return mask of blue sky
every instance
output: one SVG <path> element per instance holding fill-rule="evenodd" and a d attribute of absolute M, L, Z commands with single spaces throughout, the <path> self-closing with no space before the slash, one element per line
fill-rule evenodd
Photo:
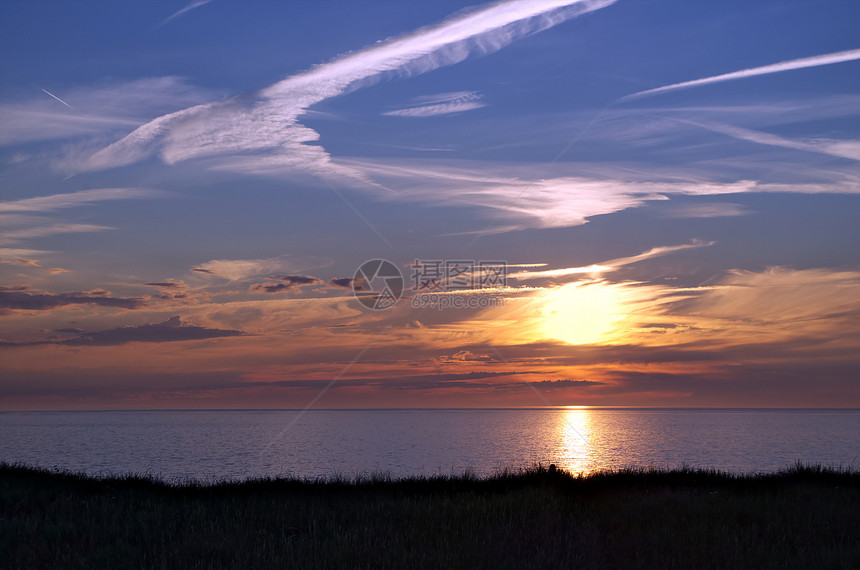
<path fill-rule="evenodd" d="M 422 371 L 449 375 L 475 365 L 449 355 L 490 350 L 542 354 L 546 343 L 555 345 L 559 364 L 546 366 L 546 356 L 517 356 L 535 382 L 575 374 L 604 383 L 592 392 L 559 392 L 553 403 L 761 404 L 764 391 L 739 381 L 723 393 L 702 389 L 716 378 L 746 378 L 776 360 L 775 375 L 824 359 L 836 369 L 825 391 L 788 376 L 786 402 L 839 403 L 856 370 L 857 329 L 846 316 L 860 309 L 844 292 L 858 290 L 860 118 L 860 7 L 851 2 L 516 1 L 473 5 L 456 2 L 4 2 L 0 7 L 0 169 L 5 349 L 11 355 L 10 386 L 34 385 L 13 406 L 130 406 L 166 394 L 188 406 L 210 393 L 217 403 L 270 401 L 299 406 L 307 394 L 280 384 L 272 396 L 259 384 L 335 374 L 376 334 L 387 349 L 355 374 L 399 378 L 411 358 Z M 524 277 L 506 295 L 508 311 L 363 313 L 348 293 L 329 280 L 350 277 L 362 260 L 385 257 L 402 266 L 416 259 L 499 260 L 560 270 L 559 274 Z M 247 356 L 210 365 L 236 379 L 228 388 L 191 380 L 194 389 L 152 391 L 139 379 L 116 394 L 102 386 L 58 391 L 58 384 L 78 386 L 79 352 L 93 351 L 91 374 L 134 376 L 144 348 L 156 364 L 146 374 L 188 374 L 225 342 Z M 605 361 L 577 370 L 563 355 L 583 345 L 615 348 L 729 346 L 743 354 L 716 366 L 699 353 L 695 371 L 679 355 L 655 356 L 656 374 L 674 374 L 672 388 L 638 388 L 629 374 L 646 374 Z M 539 322 L 530 337 L 490 333 L 563 304 L 589 288 L 611 291 L 614 315 L 604 315 L 600 334 L 549 336 Z M 480 388 L 473 392 L 420 391 L 395 399 L 372 387 L 363 392 L 367 405 L 413 405 L 419 396 L 444 405 L 532 405 L 526 397 Z M 178 324 L 189 334 L 82 348 L 62 335 L 79 334 L 100 340 L 118 330 Z M 316 369 L 288 350 L 274 356 L 270 351 L 297 335 L 313 346 Z M 776 358 L 787 342 L 821 347 L 798 362 Z M 649 338 L 651 312 L 672 323 L 672 342 Z M 40 351 L 51 351 L 56 365 L 36 371 L 28 363 Z M 357 332 L 347 340 L 327 333 L 340 325 Z M 588 273 L 567 270 L 605 263 L 609 269 Z M 497 354 L 479 366 L 509 368 Z M 265 283 L 286 283 L 274 294 L 261 294 Z M 188 357 L 184 366 L 173 353 L 180 344 Z M 297 286 L 291 276 L 314 278 Z"/>

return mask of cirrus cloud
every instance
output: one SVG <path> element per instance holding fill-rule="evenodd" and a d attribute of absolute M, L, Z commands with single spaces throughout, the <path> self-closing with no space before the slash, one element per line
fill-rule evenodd
<path fill-rule="evenodd" d="M 486 106 L 479 93 L 472 91 L 464 91 L 419 97 L 413 101 L 418 104 L 411 107 L 390 111 L 383 114 L 390 116 L 415 117 L 427 117 L 461 112 L 481 108 Z"/>
<path fill-rule="evenodd" d="M 309 144 L 320 139 L 317 132 L 301 124 L 298 119 L 314 104 L 373 83 L 391 75 L 406 76 L 416 75 L 459 62 L 474 54 L 484 54 L 496 51 L 522 36 L 552 27 L 570 18 L 611 5 L 615 0 L 513 0 L 492 4 L 457 15 L 439 24 L 387 40 L 282 80 L 250 97 L 198 105 L 158 117 L 135 130 L 122 139 L 95 153 L 80 166 L 81 170 L 98 170 L 130 164 L 156 154 L 169 164 L 196 158 L 213 157 L 241 153 L 255 153 L 266 163 L 297 169 L 316 171 L 324 167 L 331 173 L 361 179 L 361 174 L 332 163 L 326 151 L 321 146 Z"/>

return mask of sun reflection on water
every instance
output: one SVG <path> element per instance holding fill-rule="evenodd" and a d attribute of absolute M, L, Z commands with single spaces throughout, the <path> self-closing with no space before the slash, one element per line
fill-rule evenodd
<path fill-rule="evenodd" d="M 588 474 L 593 468 L 595 457 L 595 450 L 591 441 L 594 434 L 593 413 L 588 407 L 569 407 L 559 414 L 557 428 L 559 435 L 559 447 L 558 451 L 560 467 L 575 474 Z"/>

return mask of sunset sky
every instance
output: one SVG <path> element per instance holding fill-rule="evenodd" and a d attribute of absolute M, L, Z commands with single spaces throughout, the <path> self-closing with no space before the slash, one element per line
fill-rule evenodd
<path fill-rule="evenodd" d="M 365 1 L 249 2 L 222 0 L 126 2 L 4 0 L 0 13 L 0 409 L 609 406 L 859 407 L 860 396 L 860 3 L 847 1 L 513 0 L 498 3 Z M 416 307 L 415 260 L 505 265 L 505 284 L 442 292 L 462 307 Z M 404 294 L 392 308 L 368 310 L 353 296 L 352 279 L 364 261 L 387 259 L 403 272 Z"/>

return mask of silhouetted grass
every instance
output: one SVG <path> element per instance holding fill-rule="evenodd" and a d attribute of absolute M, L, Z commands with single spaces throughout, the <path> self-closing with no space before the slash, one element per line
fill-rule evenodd
<path fill-rule="evenodd" d="M 540 466 L 481 479 L 472 475 L 396 479 L 384 476 L 311 480 L 268 479 L 202 484 L 193 481 L 169 484 L 147 476 L 95 477 L 0 463 L 0 567 L 15 568 L 653 568 L 860 568 L 860 471 L 799 465 L 774 473 L 739 476 L 712 470 L 615 470 L 581 477 Z"/>

